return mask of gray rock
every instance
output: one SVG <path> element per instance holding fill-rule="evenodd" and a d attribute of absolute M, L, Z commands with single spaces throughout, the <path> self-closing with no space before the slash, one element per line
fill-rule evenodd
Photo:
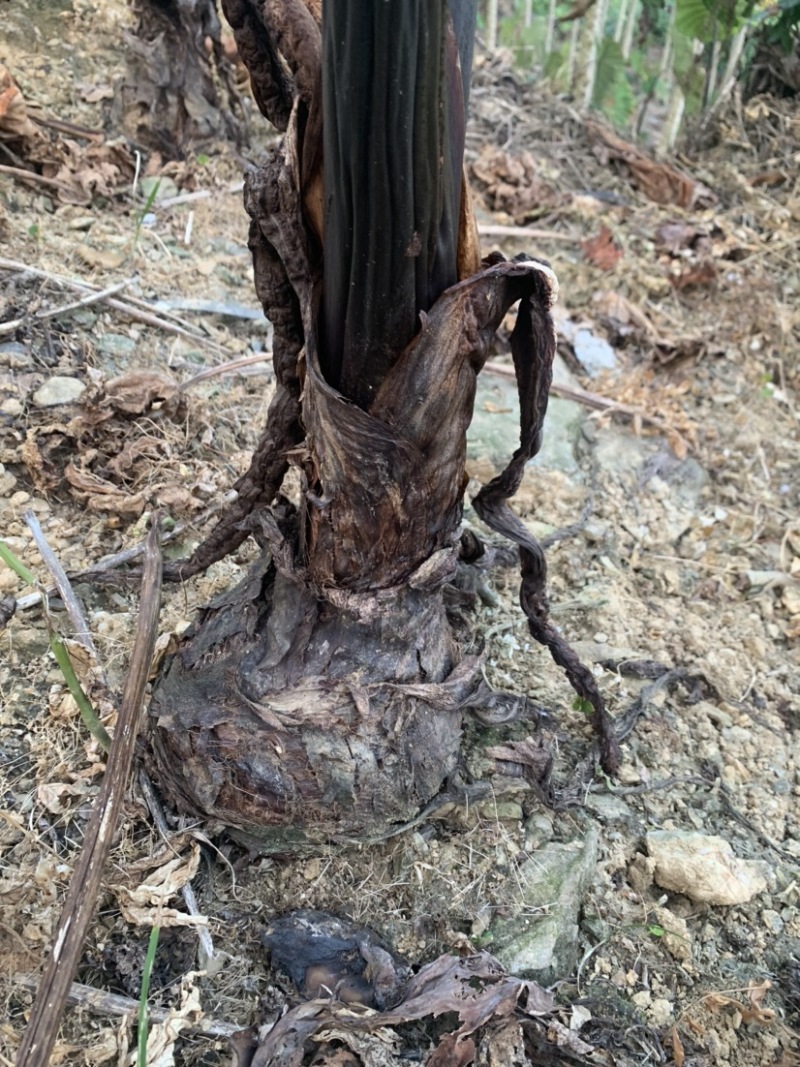
<path fill-rule="evenodd" d="M 617 363 L 616 352 L 606 340 L 585 329 L 580 329 L 576 331 L 573 344 L 576 357 L 591 376 L 602 370 L 613 369 Z"/>
<path fill-rule="evenodd" d="M 579 914 L 583 896 L 594 878 L 598 851 L 598 832 L 592 827 L 583 839 L 566 844 L 551 843 L 533 855 L 519 869 L 515 877 L 522 893 L 522 901 L 517 914 L 513 918 L 495 920 L 490 929 L 492 936 L 491 951 L 510 972 L 548 984 L 569 974 L 578 962 Z"/>
<path fill-rule="evenodd" d="M 554 831 L 552 819 L 544 811 L 533 813 L 525 824 L 525 847 L 527 851 L 537 851 L 545 846 L 552 839 Z"/>
<path fill-rule="evenodd" d="M 516 382 L 485 373 L 479 377 L 473 419 L 468 432 L 468 455 L 472 458 L 488 457 L 499 469 L 506 465 L 519 445 L 520 425 L 520 414 Z M 584 413 L 579 403 L 551 396 L 545 421 L 542 449 L 533 462 L 538 465 L 571 473 L 578 469 L 574 450 Z M 571 376 L 560 360 L 554 366 L 554 380 L 562 382 L 572 382 Z"/>
<path fill-rule="evenodd" d="M 177 184 L 171 178 L 164 176 L 148 176 L 140 180 L 140 191 L 145 200 L 157 203 L 161 201 L 178 195 L 179 191 Z"/>
<path fill-rule="evenodd" d="M 608 426 L 597 430 L 595 442 L 595 456 L 599 467 L 604 471 L 608 471 L 627 479 L 632 475 L 638 475 L 657 451 L 659 446 L 654 440 L 647 438 L 638 438 L 630 432 L 614 426 Z"/>
<path fill-rule="evenodd" d="M 585 807 L 594 813 L 604 822 L 626 821 L 633 816 L 633 810 L 623 798 L 607 793 L 590 793 L 585 799 Z"/>
<path fill-rule="evenodd" d="M 22 357 L 26 357 L 26 350 L 24 345 L 19 342 L 11 341 L 0 343 L 0 356 L 14 357 L 18 356 Z"/>
<path fill-rule="evenodd" d="M 588 374 L 594 375 L 602 370 L 613 369 L 617 364 L 616 352 L 606 339 L 594 333 L 585 326 L 580 326 L 568 318 L 558 321 L 558 328 L 559 336 L 572 344 L 575 356 Z"/>
<path fill-rule="evenodd" d="M 32 401 L 35 406 L 43 408 L 69 404 L 77 401 L 86 389 L 85 384 L 76 378 L 65 376 L 54 376 L 43 383 L 41 387 L 33 394 Z"/>
<path fill-rule="evenodd" d="M 97 338 L 95 343 L 98 350 L 105 354 L 115 356 L 127 356 L 132 355 L 136 347 L 136 342 L 133 338 L 123 335 L 112 333 L 107 333 Z"/>

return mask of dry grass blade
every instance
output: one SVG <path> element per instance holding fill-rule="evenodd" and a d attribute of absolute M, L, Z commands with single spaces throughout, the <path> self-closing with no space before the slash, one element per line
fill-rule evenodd
<path fill-rule="evenodd" d="M 49 571 L 65 607 L 74 631 L 75 639 L 83 646 L 93 659 L 95 666 L 99 666 L 99 661 L 94 643 L 80 603 L 62 566 L 49 544 L 33 511 L 25 511 L 23 517 L 31 532 L 43 560 Z"/>
<path fill-rule="evenodd" d="M 155 521 L 148 539 L 145 555 L 140 610 L 131 663 L 123 695 L 117 724 L 104 778 L 87 827 L 85 842 L 68 890 L 54 944 L 31 1013 L 17 1060 L 17 1067 L 46 1067 L 55 1042 L 61 1017 L 69 995 L 72 977 L 82 950 L 85 935 L 91 921 L 105 863 L 121 808 L 133 757 L 138 722 L 154 651 L 161 592 L 162 557 L 158 525 Z"/>

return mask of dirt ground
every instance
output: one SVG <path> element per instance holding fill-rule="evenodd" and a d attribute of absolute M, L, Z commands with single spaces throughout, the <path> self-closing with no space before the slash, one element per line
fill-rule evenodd
<path fill-rule="evenodd" d="M 446 810 L 380 845 L 336 845 L 296 860 L 251 857 L 216 828 L 170 821 L 172 840 L 166 849 L 132 787 L 77 981 L 136 999 L 151 924 L 163 922 L 151 1000 L 183 1021 L 165 1047 L 179 1065 L 230 1063 L 224 1028 L 198 1024 L 198 1016 L 240 1028 L 272 1021 L 287 1000 L 287 980 L 270 970 L 258 933 L 272 916 L 300 906 L 343 913 L 374 928 L 415 966 L 445 952 L 488 947 L 495 916 L 527 917 L 519 871 L 547 843 L 584 840 L 596 827 L 600 852 L 581 908 L 578 963 L 555 984 L 564 1023 L 587 1043 L 583 1063 L 763 1066 L 800 1064 L 800 431 L 798 416 L 800 317 L 800 109 L 794 101 L 736 101 L 686 155 L 663 169 L 643 169 L 546 90 L 522 89 L 503 57 L 477 66 L 468 154 L 482 224 L 535 227 L 540 238 L 482 237 L 485 250 L 529 251 L 553 263 L 561 284 L 562 355 L 574 392 L 560 395 L 581 417 L 565 431 L 566 453 L 530 467 L 515 506 L 538 535 L 570 525 L 593 498 L 587 522 L 549 551 L 553 616 L 600 680 L 612 714 L 622 716 L 645 693 L 617 779 L 598 776 L 553 812 L 523 778 L 500 774 L 485 749 L 529 737 L 532 723 L 466 727 L 465 765 L 494 785 L 489 801 Z M 179 524 L 168 554 L 185 556 L 211 526 L 209 510 L 246 467 L 269 401 L 272 374 L 267 361 L 200 378 L 200 372 L 269 349 L 269 330 L 256 305 L 240 193 L 242 159 L 227 145 L 211 145 L 176 167 L 143 158 L 142 174 L 162 181 L 151 203 L 132 200 L 129 186 L 76 203 L 0 172 L 0 537 L 41 580 L 47 575 L 22 514 L 32 510 L 65 568 L 73 573 L 141 541 L 154 507 Z M 33 994 L 25 979 L 41 971 L 104 765 L 102 750 L 86 731 L 50 652 L 42 609 L 23 605 L 0 636 L 0 1016 L 0 1064 L 13 1062 Z M 114 139 L 114 85 L 125 69 L 121 35 L 130 17 L 124 3 L 47 5 L 21 0 L 3 13 L 7 33 L 0 54 L 29 104 Z M 548 710 L 544 730 L 554 751 L 554 796 L 566 800 L 591 742 L 587 723 L 562 674 L 532 642 L 517 603 L 518 573 L 498 569 L 473 621 L 487 641 L 487 678 Z M 759 877 L 744 903 L 722 905 L 665 887 L 647 856 L 646 834 L 671 830 L 720 835 Z M 78 584 L 109 686 L 122 689 L 137 611 L 137 587 Z M 85 1005 L 68 1009 L 52 1063 L 125 1063 L 136 1025 Z M 184 587 L 166 589 L 159 632 L 179 635 L 202 604 L 236 580 L 256 550 L 247 546 Z M 35 314 L 83 297 L 58 286 L 52 275 L 81 280 L 159 309 L 155 326 L 103 300 L 48 319 Z M 214 965 L 199 975 L 196 928 L 177 890 L 190 879 L 215 947 Z M 473 491 L 509 458 L 479 434 L 470 443 Z M 56 378 L 81 383 L 80 397 L 54 404 L 41 389 Z M 478 402 L 505 434 L 514 416 L 487 394 Z M 612 357 L 609 366 L 590 367 L 575 330 Z M 0 597 L 32 592 L 0 562 Z M 134 370 L 146 371 L 123 392 L 108 383 Z M 171 205 L 162 199 L 204 190 L 214 195 Z M 501 341 L 495 361 L 509 364 Z"/>

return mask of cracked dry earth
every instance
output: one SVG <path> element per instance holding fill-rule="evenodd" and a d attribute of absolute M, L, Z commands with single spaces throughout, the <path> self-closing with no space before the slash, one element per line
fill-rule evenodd
<path fill-rule="evenodd" d="M 581 328 L 613 353 L 604 368 L 582 363 L 578 342 L 562 341 L 558 381 L 590 390 L 619 407 L 597 411 L 562 395 L 552 401 L 544 453 L 528 470 L 515 507 L 539 536 L 570 525 L 593 499 L 584 528 L 549 550 L 551 608 L 562 631 L 598 676 L 613 715 L 622 717 L 639 697 L 642 705 L 617 778 L 575 783 L 592 739 L 561 673 L 531 641 L 517 604 L 517 570 L 492 571 L 472 619 L 485 640 L 488 681 L 526 695 L 544 712 L 539 725 L 465 726 L 465 773 L 493 784 L 488 800 L 443 809 L 388 842 L 334 846 L 293 861 L 251 857 L 214 828 L 171 824 L 173 852 L 166 855 L 132 787 L 77 980 L 136 999 L 151 921 L 165 904 L 183 916 L 180 885 L 191 879 L 218 953 L 214 966 L 200 975 L 193 925 L 164 927 L 152 987 L 153 1005 L 177 1010 L 190 999 L 208 1018 L 241 1027 L 273 1020 L 286 1000 L 287 980 L 270 969 L 258 936 L 270 917 L 299 906 L 335 911 L 374 928 L 413 964 L 478 946 L 555 989 L 584 1063 L 765 1066 L 798 1064 L 800 1020 L 800 571 L 797 262 L 791 258 L 800 220 L 796 178 L 775 189 L 746 182 L 782 137 L 797 137 L 798 113 L 770 102 L 738 133 L 753 149 L 741 159 L 724 139 L 694 157 L 694 174 L 719 197 L 713 208 L 656 206 L 589 151 L 574 117 L 541 94 L 549 134 L 519 121 L 510 149 L 532 153 L 561 200 L 539 224 L 577 239 L 504 244 L 507 256 L 525 248 L 551 260 L 562 282 L 561 337 Z M 32 508 L 65 567 L 72 572 L 141 540 L 148 512 L 159 505 L 188 525 L 169 551 L 185 554 L 207 529 L 206 508 L 245 468 L 269 399 L 271 375 L 260 365 L 194 382 L 175 403 L 139 399 L 125 412 L 106 405 L 109 378 L 137 368 L 177 384 L 218 363 L 269 346 L 269 332 L 256 310 L 240 199 L 223 191 L 241 172 L 225 145 L 187 164 L 197 187 L 216 189 L 215 198 L 160 209 L 133 241 L 138 208 L 126 196 L 82 207 L 58 204 L 41 191 L 0 177 L 3 257 L 102 286 L 129 279 L 129 294 L 178 306 L 203 343 L 133 321 L 103 303 L 45 323 L 29 320 L 0 340 L 0 535 L 30 569 L 45 574 L 21 513 Z M 52 660 L 42 613 L 22 607 L 0 636 L 0 975 L 0 1062 L 13 1062 L 33 993 L 25 979 L 41 970 L 104 764 Z M 66 47 L 83 33 L 82 6 L 30 37 L 17 27 L 2 55 L 24 93 L 61 117 L 101 126 L 108 102 L 74 97 L 75 78 L 111 85 L 123 59 L 114 45 L 124 6 L 103 6 L 78 73 Z M 514 392 L 500 374 L 484 377 L 470 439 L 472 489 L 500 470 L 515 444 Z M 112 688 L 122 689 L 136 613 L 136 589 L 78 585 Z M 135 1028 L 83 1005 L 67 1010 L 53 1063 L 122 1063 Z M 254 550 L 246 548 L 181 589 L 167 589 L 159 628 L 164 636 L 184 630 L 196 609 L 240 576 Z M 496 752 L 530 737 L 552 746 L 555 811 Z M 67 300 L 55 284 L 11 270 L 0 271 L 0 321 Z M 188 1025 L 168 1048 L 177 1064 L 228 1064 L 231 1055 L 221 1035 Z M 470 144 L 476 158 L 505 87 L 479 67 Z M 604 224 L 612 230 L 623 258 L 603 269 L 580 246 Z M 656 236 L 667 222 L 706 236 L 672 253 Z M 716 269 L 681 289 L 668 277 L 704 257 Z M 104 480 L 114 504 L 64 472 L 70 462 Z M 84 386 L 43 405 L 41 389 L 58 378 Z M 0 563 L 0 594 L 31 592 Z M 585 187 L 614 190 L 622 204 L 585 197 Z M 489 211 L 482 222 L 516 221 Z"/>

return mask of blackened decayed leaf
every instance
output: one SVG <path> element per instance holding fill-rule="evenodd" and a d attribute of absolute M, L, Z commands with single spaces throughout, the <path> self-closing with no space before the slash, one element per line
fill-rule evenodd
<path fill-rule="evenodd" d="M 350 1008 L 339 1008 L 328 999 L 304 1003 L 291 1010 L 276 1024 L 255 1055 L 253 1067 L 270 1064 L 295 1065 L 301 1062 L 306 1044 L 315 1033 L 333 1026 L 341 1031 L 372 1032 L 401 1026 L 405 1023 L 456 1014 L 460 1025 L 439 1040 L 439 1051 L 434 1052 L 434 1064 L 469 1063 L 464 1057 L 471 1046 L 471 1036 L 495 1020 L 507 1017 L 521 1005 L 528 1016 L 546 1016 L 555 1010 L 555 998 L 535 983 L 510 976 L 494 958 L 486 952 L 463 958 L 445 954 L 425 966 L 408 982 L 403 1000 L 391 1011 L 360 1013 Z M 451 1052 L 455 1058 L 450 1060 L 442 1057 Z"/>

